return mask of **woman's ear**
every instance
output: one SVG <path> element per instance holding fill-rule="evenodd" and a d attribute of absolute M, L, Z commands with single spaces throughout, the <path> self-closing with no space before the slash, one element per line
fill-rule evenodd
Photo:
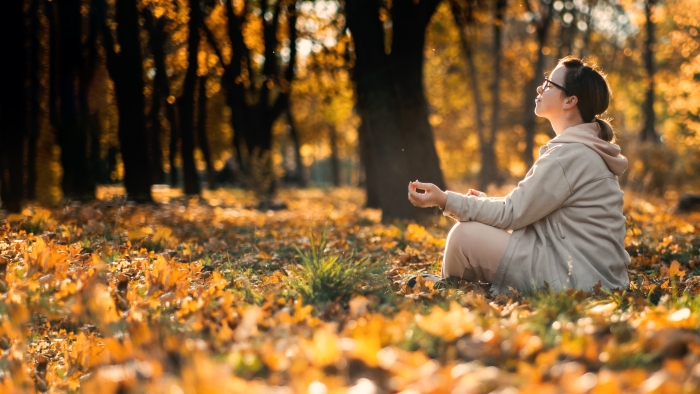
<path fill-rule="evenodd" d="M 577 106 L 578 100 L 577 96 L 569 96 L 565 98 L 563 108 L 564 110 L 573 108 Z"/>

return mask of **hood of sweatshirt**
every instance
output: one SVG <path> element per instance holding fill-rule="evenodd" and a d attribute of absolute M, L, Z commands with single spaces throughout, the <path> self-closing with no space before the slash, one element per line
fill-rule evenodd
<path fill-rule="evenodd" d="M 621 155 L 621 150 L 618 145 L 605 141 L 599 138 L 600 127 L 596 121 L 589 123 L 585 123 L 565 129 L 562 133 L 553 138 L 549 143 L 582 143 L 599 154 L 613 174 L 617 176 L 623 174 L 628 165 L 628 161 L 625 157 Z"/>

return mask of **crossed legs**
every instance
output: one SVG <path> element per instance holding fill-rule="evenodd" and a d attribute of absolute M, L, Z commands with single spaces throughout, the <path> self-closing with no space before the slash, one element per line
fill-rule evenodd
<path fill-rule="evenodd" d="M 492 283 L 509 241 L 510 233 L 500 229 L 477 222 L 458 222 L 453 227 L 447 237 L 442 268 L 442 278 L 455 277 L 470 281 L 480 281 Z"/>

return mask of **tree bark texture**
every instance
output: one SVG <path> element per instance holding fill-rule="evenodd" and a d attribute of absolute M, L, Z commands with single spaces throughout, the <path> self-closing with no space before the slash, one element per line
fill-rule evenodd
<path fill-rule="evenodd" d="M 143 71 L 141 47 L 139 39 L 139 29 L 138 12 L 136 0 L 116 0 L 115 19 L 117 23 L 116 35 L 120 48 L 120 53 L 116 53 L 111 31 L 107 25 L 104 16 L 105 4 L 103 0 L 99 2 L 102 9 L 102 19 L 103 40 L 107 57 L 107 68 L 110 76 L 114 82 L 115 96 L 119 115 L 118 130 L 118 136 L 124 169 L 124 184 L 129 198 L 139 202 L 152 202 L 151 189 L 152 181 L 151 160 L 149 156 L 148 137 L 146 125 Z"/>
<path fill-rule="evenodd" d="M 26 67 L 26 58 L 25 41 L 26 33 L 24 22 L 23 1 L 1 1 L 0 6 L 0 52 L 5 60 L 3 69 L 6 74 L 0 81 L 0 197 L 2 208 L 14 213 L 21 212 L 21 203 L 24 192 L 23 187 L 23 164 L 24 140 L 27 130 L 25 103 L 25 91 L 24 87 Z"/>
<path fill-rule="evenodd" d="M 411 178 L 424 179 L 444 189 L 445 184 L 434 142 L 433 130 L 428 120 L 429 116 L 428 102 L 424 92 L 423 76 L 425 41 L 425 31 L 439 3 L 437 0 L 426 0 L 418 2 L 406 0 L 393 1 L 391 11 L 393 31 L 390 59 L 394 85 L 397 93 L 398 117 L 403 132 L 410 168 Z"/>
<path fill-rule="evenodd" d="M 364 112 L 359 114 L 362 121 L 358 129 L 360 158 L 362 171 L 364 172 L 364 186 L 366 193 L 366 197 L 365 208 L 381 208 L 379 196 L 379 188 L 377 176 L 378 172 L 374 164 L 369 136 L 367 116 Z"/>
<path fill-rule="evenodd" d="M 353 36 L 356 58 L 353 76 L 356 88 L 358 112 L 363 115 L 363 127 L 367 128 L 368 144 L 377 180 L 381 180 L 382 187 L 378 188 L 379 204 L 383 212 L 383 221 L 398 218 L 418 218 L 429 213 L 411 205 L 406 196 L 408 182 L 417 178 L 444 188 L 444 183 L 433 141 L 432 130 L 427 120 L 427 102 L 423 93 L 422 72 L 425 29 L 437 5 L 437 1 L 422 1 L 417 3 L 401 0 L 392 4 L 392 16 L 393 30 L 391 55 L 386 54 L 384 48 L 384 30 L 379 17 L 379 9 L 383 2 L 376 0 L 358 0 L 345 3 L 347 22 Z"/>

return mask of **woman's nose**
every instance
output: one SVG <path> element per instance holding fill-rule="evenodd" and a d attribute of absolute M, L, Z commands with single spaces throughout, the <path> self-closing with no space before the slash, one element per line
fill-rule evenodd
<path fill-rule="evenodd" d="M 541 94 L 543 90 L 542 87 L 543 86 L 538 86 L 536 89 L 537 93 L 540 94 Z"/>

